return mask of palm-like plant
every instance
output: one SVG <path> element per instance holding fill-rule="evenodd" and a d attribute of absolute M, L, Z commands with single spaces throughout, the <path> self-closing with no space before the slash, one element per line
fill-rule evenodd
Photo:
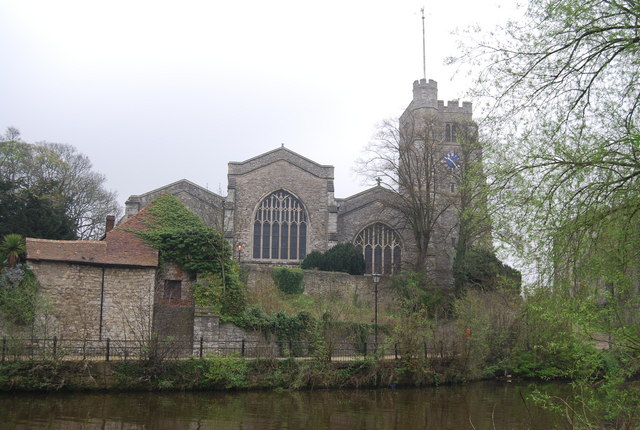
<path fill-rule="evenodd" d="M 18 234 L 9 234 L 5 235 L 1 244 L 0 245 L 0 252 L 2 256 L 6 259 L 9 267 L 14 267 L 19 263 L 20 259 L 26 252 L 26 246 L 24 237 Z"/>

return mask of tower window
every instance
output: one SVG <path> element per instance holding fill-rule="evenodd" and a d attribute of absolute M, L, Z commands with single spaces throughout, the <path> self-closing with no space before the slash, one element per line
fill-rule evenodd
<path fill-rule="evenodd" d="M 456 142 L 457 126 L 455 123 L 446 123 L 445 126 L 445 141 L 448 142 Z"/>
<path fill-rule="evenodd" d="M 258 207 L 254 221 L 253 246 L 253 258 L 261 259 L 301 260 L 306 256 L 307 216 L 304 205 L 293 195 L 283 190 L 279 190 L 264 198 Z"/>

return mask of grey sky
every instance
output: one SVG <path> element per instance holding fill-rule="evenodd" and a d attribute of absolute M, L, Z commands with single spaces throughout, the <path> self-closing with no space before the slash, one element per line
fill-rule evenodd
<path fill-rule="evenodd" d="M 142 193 L 183 178 L 226 195 L 227 161 L 241 161 L 285 144 L 289 148 L 320 163 L 335 165 L 336 197 L 345 197 L 366 188 L 352 172 L 353 164 L 373 134 L 377 121 L 399 115 L 410 101 L 412 81 L 422 76 L 422 47 L 420 10 L 424 1 L 251 1 L 68 1 L 0 0 L 0 128 L 17 127 L 26 142 L 50 141 L 71 144 L 90 157 L 96 170 L 108 176 L 107 187 L 118 192 L 120 204 L 130 195 Z M 427 77 L 439 81 L 439 99 L 462 99 L 469 83 L 462 76 L 451 80 L 456 70 L 442 66 L 443 58 L 455 53 L 456 41 L 450 31 L 478 22 L 490 28 L 508 13 L 498 6 L 499 0 L 454 0 L 425 6 L 427 27 Z"/>

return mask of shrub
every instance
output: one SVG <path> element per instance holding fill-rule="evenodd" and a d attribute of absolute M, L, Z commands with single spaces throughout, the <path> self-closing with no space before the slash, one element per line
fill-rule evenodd
<path fill-rule="evenodd" d="M 27 267 L 17 263 L 15 267 L 9 268 L 5 268 L 0 275 L 0 311 L 6 321 L 19 326 L 27 326 L 33 322 L 36 314 L 36 305 L 39 285 L 35 276 Z"/>
<path fill-rule="evenodd" d="M 364 274 L 366 268 L 366 264 L 362 254 L 352 243 L 343 243 L 335 245 L 324 253 L 320 253 L 316 251 L 309 253 L 300 266 L 304 269 L 312 269 L 316 268 L 323 271 L 329 271 L 344 272 L 353 275 L 360 275 Z"/>
<path fill-rule="evenodd" d="M 280 291 L 286 294 L 301 294 L 304 290 L 303 279 L 304 275 L 301 269 L 291 269 L 283 267 L 272 269 L 272 277 L 276 285 Z"/>
<path fill-rule="evenodd" d="M 301 264 L 301 268 L 308 270 L 314 269 L 323 270 L 324 264 L 324 260 L 323 253 L 317 251 L 313 251 L 306 256 Z"/>

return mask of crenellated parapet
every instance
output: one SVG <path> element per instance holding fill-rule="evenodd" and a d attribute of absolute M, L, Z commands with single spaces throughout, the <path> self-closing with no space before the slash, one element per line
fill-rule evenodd
<path fill-rule="evenodd" d="M 448 121 L 456 119 L 472 120 L 472 102 L 460 102 L 456 100 L 446 102 L 442 100 L 438 100 L 437 93 L 438 89 L 437 82 L 431 79 L 421 79 L 413 82 L 413 99 L 405 111 L 403 117 L 416 110 L 425 109 L 436 111 L 441 114 L 444 121 Z"/>
<path fill-rule="evenodd" d="M 471 120 L 472 112 L 472 102 L 462 102 L 461 106 L 458 100 L 448 101 L 446 105 L 443 100 L 438 100 L 438 109 L 441 113 L 450 114 L 455 114 L 463 116 L 468 116 Z"/>

